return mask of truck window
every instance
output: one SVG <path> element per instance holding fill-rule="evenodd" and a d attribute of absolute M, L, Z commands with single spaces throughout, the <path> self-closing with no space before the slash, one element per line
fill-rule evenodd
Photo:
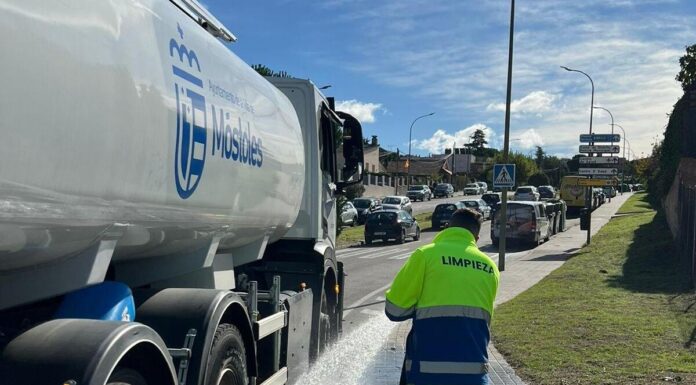
<path fill-rule="evenodd" d="M 336 158 L 338 153 L 337 150 L 341 144 L 336 142 L 342 140 L 342 126 L 340 122 L 335 119 L 326 106 L 322 106 L 321 116 L 319 141 L 321 158 L 321 167 L 322 171 L 331 176 L 331 182 L 338 182 L 337 173 L 337 169 Z"/>

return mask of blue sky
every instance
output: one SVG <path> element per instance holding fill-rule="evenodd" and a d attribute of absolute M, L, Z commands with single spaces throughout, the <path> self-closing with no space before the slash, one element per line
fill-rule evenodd
<path fill-rule="evenodd" d="M 335 0 L 314 1 L 294 0 L 233 2 L 228 0 L 203 0 L 203 4 L 240 39 L 228 47 L 249 64 L 263 63 L 275 70 L 284 70 L 296 77 L 309 78 L 319 86 L 332 85 L 325 93 L 362 121 L 365 136 L 377 135 L 384 148 L 408 152 L 408 128 L 415 117 L 435 111 L 435 115 L 419 120 L 413 128 L 413 154 L 441 153 L 444 146 L 463 145 L 476 127 L 487 131 L 491 147 L 502 147 L 510 7 L 510 0 L 405 0 L 401 1 Z M 511 131 L 511 149 L 527 153 L 540 144 L 547 153 L 565 156 L 576 154 L 579 134 L 589 131 L 590 84 L 585 76 L 560 69 L 560 64 L 587 72 L 595 81 L 595 103 L 612 111 L 616 123 L 624 127 L 634 155 L 648 154 L 657 134 L 661 137 L 670 111 L 682 92 L 675 78 L 685 46 L 696 43 L 696 0 L 518 0 L 516 9 Z M 610 132 L 610 115 L 595 109 L 594 132 Z"/>

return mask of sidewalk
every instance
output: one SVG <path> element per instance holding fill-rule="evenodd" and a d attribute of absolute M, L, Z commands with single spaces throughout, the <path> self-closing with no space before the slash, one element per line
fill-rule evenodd
<path fill-rule="evenodd" d="M 525 253 L 506 259 L 506 270 L 501 273 L 501 280 L 495 304 L 501 304 L 513 298 L 538 282 L 547 275 L 559 267 L 578 250 L 583 247 L 586 240 L 586 232 L 580 230 L 579 223 L 561 233 L 556 235 L 548 242 Z M 410 322 L 404 322 L 399 324 L 392 330 L 377 357 L 375 364 L 370 366 L 370 372 L 366 376 L 369 385 L 398 385 L 404 354 L 405 340 L 411 326 Z M 525 384 L 516 374 L 500 353 L 490 343 L 489 348 L 489 374 L 492 385 L 521 385 Z M 592 213 L 592 235 L 596 234 L 611 218 L 631 194 L 614 197 L 611 203 L 606 203 Z M 497 255 L 491 258 L 497 262 Z"/>

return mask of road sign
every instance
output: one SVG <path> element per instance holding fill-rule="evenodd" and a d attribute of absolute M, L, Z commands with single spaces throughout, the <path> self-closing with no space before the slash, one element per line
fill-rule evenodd
<path fill-rule="evenodd" d="M 580 137 L 580 142 L 586 142 L 584 143 L 595 142 L 620 142 L 620 134 L 581 134 Z"/>
<path fill-rule="evenodd" d="M 598 175 L 606 175 L 613 176 L 618 174 L 618 170 L 615 168 L 579 168 L 579 171 L 578 171 L 580 175 L 589 175 L 593 176 Z"/>
<path fill-rule="evenodd" d="M 580 186 L 590 187 L 594 187 L 613 186 L 617 184 L 615 180 L 592 179 L 578 179 L 577 181 L 577 185 Z"/>
<path fill-rule="evenodd" d="M 615 165 L 619 163 L 620 158 L 618 157 L 583 157 L 579 158 L 579 163 L 582 164 L 598 165 L 602 164 Z"/>
<path fill-rule="evenodd" d="M 617 145 L 579 145 L 579 153 L 619 153 L 621 148 Z"/>
<path fill-rule="evenodd" d="M 493 188 L 510 188 L 515 186 L 515 164 L 494 164 L 493 183 Z"/>
<path fill-rule="evenodd" d="M 592 178 L 597 179 L 611 179 L 613 180 L 619 176 L 616 175 L 592 175 Z"/>

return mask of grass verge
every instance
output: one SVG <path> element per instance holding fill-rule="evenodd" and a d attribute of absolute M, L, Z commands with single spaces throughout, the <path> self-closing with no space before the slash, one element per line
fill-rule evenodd
<path fill-rule="evenodd" d="M 348 227 L 344 227 L 337 238 L 337 249 L 340 249 L 352 246 L 364 240 L 364 225 L 358 225 L 360 226 Z M 428 230 L 431 226 L 431 221 L 432 213 L 423 213 L 415 215 L 415 219 L 418 221 L 421 230 Z"/>
<path fill-rule="evenodd" d="M 533 384 L 643 384 L 664 383 L 665 379 L 686 384 L 696 384 L 696 295 L 690 286 L 686 271 L 680 265 L 663 215 L 645 206 L 645 194 L 636 194 L 627 201 L 620 211 L 633 214 L 612 219 L 593 239 L 593 243 L 529 290 L 497 308 L 492 329 L 495 344 L 521 376 Z"/>

